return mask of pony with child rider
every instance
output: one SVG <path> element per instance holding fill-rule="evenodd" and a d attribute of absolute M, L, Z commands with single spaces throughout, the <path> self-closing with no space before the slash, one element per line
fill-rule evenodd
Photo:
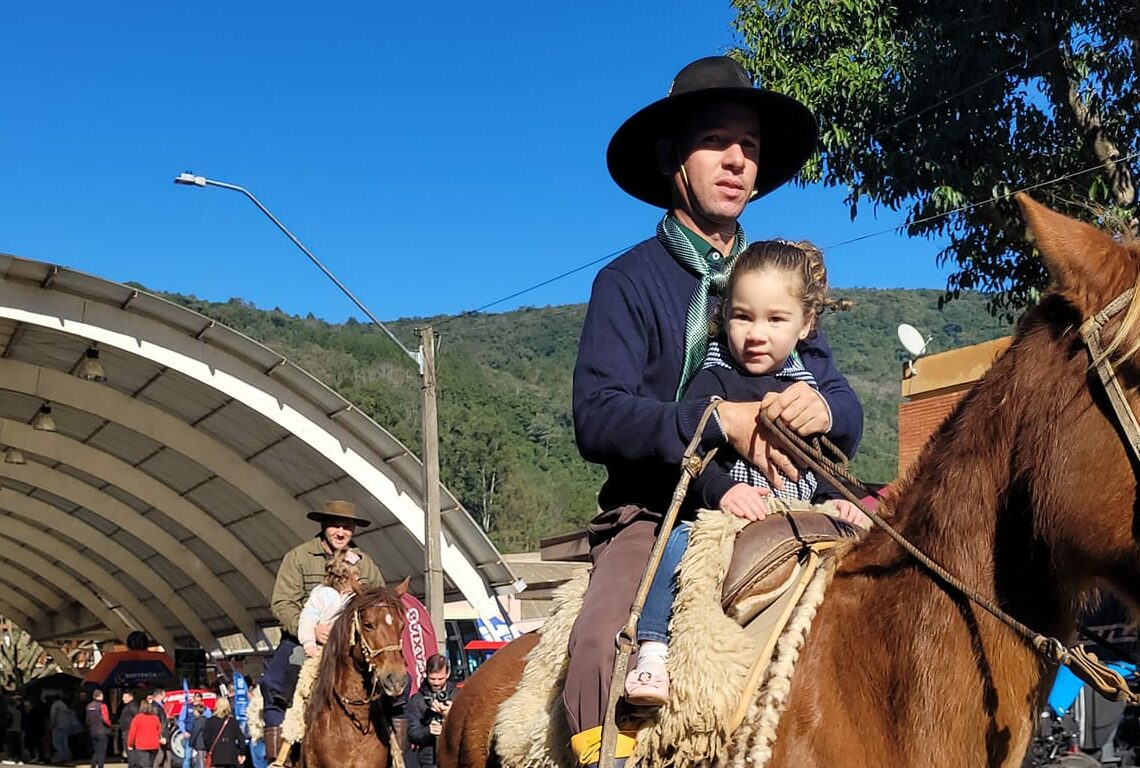
<path fill-rule="evenodd" d="M 371 520 L 359 514 L 351 501 L 331 500 L 323 503 L 320 509 L 309 513 L 307 517 L 320 525 L 317 535 L 293 548 L 283 558 L 278 571 L 271 599 L 271 609 L 282 630 L 281 640 L 261 679 L 266 758 L 276 760 L 282 737 L 281 728 L 295 689 L 306 654 L 298 635 L 301 615 L 306 602 L 315 588 L 325 583 L 327 563 L 339 554 L 345 564 L 355 568 L 357 581 L 361 587 L 380 587 L 386 584 L 374 561 L 353 543 L 355 530 L 371 525 Z M 327 642 L 332 621 L 318 621 L 313 628 L 313 639 L 320 644 Z M 401 707 L 401 702 L 393 702 L 390 706 Z"/>

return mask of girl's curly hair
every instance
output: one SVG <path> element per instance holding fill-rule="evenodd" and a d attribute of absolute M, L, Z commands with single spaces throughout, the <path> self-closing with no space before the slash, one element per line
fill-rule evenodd
<path fill-rule="evenodd" d="M 793 294 L 801 303 L 805 317 L 817 320 L 825 310 L 847 311 L 854 305 L 850 299 L 834 299 L 829 294 L 827 274 L 821 249 L 808 241 L 766 240 L 756 242 L 748 246 L 734 261 L 725 291 L 726 300 L 722 304 L 723 313 L 729 312 L 731 307 L 730 298 L 740 275 L 771 269 L 786 273 L 798 279 L 792 288 Z"/>
<path fill-rule="evenodd" d="M 347 587 L 352 586 L 359 577 L 359 568 L 355 565 L 348 562 L 346 557 L 347 549 L 336 550 L 331 558 L 326 561 L 324 583 L 340 592 L 344 592 Z"/>

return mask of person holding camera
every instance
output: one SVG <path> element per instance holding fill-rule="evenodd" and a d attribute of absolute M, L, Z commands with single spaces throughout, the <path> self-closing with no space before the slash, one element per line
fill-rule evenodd
<path fill-rule="evenodd" d="M 446 657 L 437 654 L 428 658 L 425 668 L 425 676 L 419 690 L 411 699 L 407 709 L 408 729 L 408 739 L 411 745 L 407 768 L 433 768 L 436 764 L 436 740 L 442 731 L 443 723 L 451 709 L 455 688 L 450 679 L 450 666 Z"/>

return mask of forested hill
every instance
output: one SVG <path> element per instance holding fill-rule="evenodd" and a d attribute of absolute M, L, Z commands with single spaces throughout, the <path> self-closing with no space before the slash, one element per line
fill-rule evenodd
<path fill-rule="evenodd" d="M 570 408 L 571 374 L 585 304 L 450 318 L 404 319 L 389 325 L 410 349 L 417 345 L 414 329 L 430 321 L 442 341 L 438 356 L 441 477 L 504 552 L 534 548 L 540 538 L 580 528 L 592 514 L 603 471 L 579 458 L 574 442 Z M 939 290 L 855 290 L 836 292 L 855 301 L 852 311 L 824 316 L 824 325 L 841 371 L 847 375 L 866 409 L 866 432 L 854 469 L 866 481 L 888 481 L 895 476 L 899 379 L 904 353 L 896 338 L 896 325 L 905 321 L 932 335 L 931 351 L 941 351 L 1005 335 L 1010 329 L 986 314 L 984 297 L 968 294 L 938 310 Z M 380 330 L 355 321 L 339 324 L 288 315 L 278 310 L 260 310 L 241 300 L 212 303 L 169 293 L 166 297 L 222 322 L 278 351 L 341 393 L 406 444 L 419 451 L 419 377 L 412 363 Z"/>

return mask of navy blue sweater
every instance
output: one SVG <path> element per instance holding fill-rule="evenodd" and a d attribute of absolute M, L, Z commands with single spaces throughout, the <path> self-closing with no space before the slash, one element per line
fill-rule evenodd
<path fill-rule="evenodd" d="M 605 465 L 609 475 L 599 494 L 598 505 L 603 510 L 634 503 L 662 515 L 679 478 L 679 462 L 708 401 L 674 399 L 682 368 L 685 323 L 688 303 L 700 280 L 675 261 L 655 237 L 639 244 L 601 270 L 595 280 L 583 328 L 573 380 L 573 413 L 578 447 L 585 460 Z M 828 437 L 848 455 L 852 455 L 862 435 L 863 412 L 856 395 L 834 366 L 831 351 L 821 333 L 798 347 L 805 367 L 812 373 L 831 410 L 834 423 Z M 711 419 L 702 436 L 701 452 L 725 443 L 721 430 Z"/>

